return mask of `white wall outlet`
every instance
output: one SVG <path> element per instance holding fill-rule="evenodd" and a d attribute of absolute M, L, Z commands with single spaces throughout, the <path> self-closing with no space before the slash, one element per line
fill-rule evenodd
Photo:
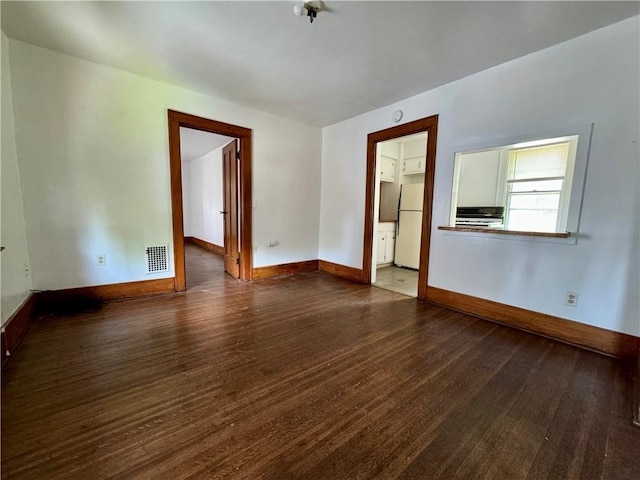
<path fill-rule="evenodd" d="M 579 296 L 578 293 L 572 292 L 567 292 L 566 294 L 565 305 L 573 307 L 577 306 Z"/>
<path fill-rule="evenodd" d="M 269 240 L 267 244 L 268 247 L 275 247 L 279 245 L 279 241 L 277 240 Z"/>
<path fill-rule="evenodd" d="M 102 254 L 96 256 L 96 265 L 99 266 L 105 266 L 106 264 L 106 255 Z"/>

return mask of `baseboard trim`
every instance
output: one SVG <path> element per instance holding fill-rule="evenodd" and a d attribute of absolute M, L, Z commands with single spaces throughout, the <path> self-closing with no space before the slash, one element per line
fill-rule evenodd
<path fill-rule="evenodd" d="M 633 336 L 596 327 L 565 319 L 463 294 L 429 286 L 427 290 L 427 301 L 436 304 L 458 311 L 548 337 L 559 341 L 620 358 L 631 360 L 637 359 L 637 351 L 640 338 Z"/>
<path fill-rule="evenodd" d="M 640 342 L 638 342 L 638 346 L 637 351 L 636 360 L 635 391 L 635 396 L 634 413 L 633 424 L 638 427 L 640 427 Z"/>
<path fill-rule="evenodd" d="M 298 273 L 310 272 L 319 270 L 334 275 L 359 283 L 363 283 L 363 270 L 352 267 L 342 265 L 323 260 L 308 260 L 310 261 L 295 262 L 284 264 L 261 267 L 253 268 L 253 279 L 258 280 L 283 275 Z"/>
<path fill-rule="evenodd" d="M 318 260 L 311 260 L 307 261 L 295 262 L 290 263 L 275 265 L 253 268 L 252 275 L 253 280 L 258 280 L 278 276 L 317 271 L 319 262 Z"/>
<path fill-rule="evenodd" d="M 224 255 L 224 247 L 203 240 L 196 237 L 189 236 L 184 238 L 186 243 L 190 243 L 216 254 Z"/>
<path fill-rule="evenodd" d="M 106 302 L 173 293 L 175 291 L 174 286 L 174 277 L 158 279 L 93 286 L 82 287 L 67 289 L 37 292 L 38 308 L 46 312 L 48 304 L 52 303 L 58 303 L 80 299 L 92 300 Z"/>
<path fill-rule="evenodd" d="M 10 357 L 15 351 L 33 323 L 36 317 L 35 313 L 36 309 L 36 295 L 30 294 L 4 325 L 1 335 L 1 364 L 3 368 Z"/>
<path fill-rule="evenodd" d="M 60 310 L 72 310 L 74 302 L 83 305 L 95 305 L 100 302 L 120 300 L 174 293 L 174 277 L 168 278 L 95 286 L 81 287 L 61 290 L 41 291 L 30 295 L 21 306 L 9 319 L 5 325 L 1 334 L 1 356 L 3 369 L 8 360 L 7 350 L 13 354 L 31 326 L 40 314 L 44 314 Z"/>
<path fill-rule="evenodd" d="M 352 267 L 342 265 L 323 260 L 319 260 L 319 270 L 325 272 L 350 280 L 355 282 L 362 283 L 364 282 L 364 274 L 363 270 Z"/>

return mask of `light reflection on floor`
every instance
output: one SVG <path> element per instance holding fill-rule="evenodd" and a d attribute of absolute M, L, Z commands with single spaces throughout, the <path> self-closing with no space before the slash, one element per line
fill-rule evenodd
<path fill-rule="evenodd" d="M 414 297 L 417 297 L 418 271 L 410 269 L 393 266 L 385 266 L 387 267 L 378 268 L 376 272 L 376 281 L 373 285 L 377 287 Z"/>

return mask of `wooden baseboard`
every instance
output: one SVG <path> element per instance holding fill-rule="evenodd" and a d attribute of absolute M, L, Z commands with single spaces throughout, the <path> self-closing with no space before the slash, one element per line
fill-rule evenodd
<path fill-rule="evenodd" d="M 168 278 L 150 280 L 93 286 L 82 287 L 60 290 L 37 292 L 38 304 L 38 308 L 42 311 L 46 311 L 49 305 L 83 300 L 96 301 L 102 302 L 127 299 L 172 293 L 175 291 L 174 286 L 174 277 Z"/>
<path fill-rule="evenodd" d="M 323 260 L 319 260 L 319 270 L 325 272 L 359 283 L 363 283 L 364 277 L 363 270 L 352 267 L 342 265 Z"/>
<path fill-rule="evenodd" d="M 253 268 L 253 279 L 256 280 L 282 275 L 314 271 L 318 270 L 338 276 L 359 283 L 363 283 L 363 271 L 356 268 L 342 265 L 323 260 L 308 260 L 310 261 L 294 262 L 285 264 Z"/>
<path fill-rule="evenodd" d="M 1 335 L 1 357 L 2 367 L 4 367 L 10 355 L 14 353 L 17 348 L 31 326 L 35 319 L 36 303 L 36 296 L 30 293 L 27 298 L 11 317 L 7 321 L 4 326 Z"/>
<path fill-rule="evenodd" d="M 308 260 L 310 261 L 295 262 L 284 264 L 260 267 L 254 268 L 252 278 L 256 280 L 278 276 L 283 275 L 288 275 L 298 273 L 318 271 L 318 260 Z"/>
<path fill-rule="evenodd" d="M 23 338 L 40 313 L 47 313 L 59 311 L 70 313 L 97 306 L 102 302 L 127 299 L 172 293 L 174 292 L 174 278 L 160 279 L 67 289 L 62 290 L 42 291 L 30 295 L 4 326 L 4 330 L 1 334 L 2 346 L 1 350 L 3 368 L 8 359 L 7 351 L 13 354 Z"/>
<path fill-rule="evenodd" d="M 640 342 L 638 342 L 638 345 L 636 357 L 636 366 L 635 385 L 635 394 L 634 415 L 633 422 L 635 426 L 640 427 Z"/>
<path fill-rule="evenodd" d="M 196 237 L 188 236 L 189 237 L 184 237 L 185 243 L 190 243 L 204 249 L 216 254 L 224 255 L 224 247 L 206 241 Z"/>
<path fill-rule="evenodd" d="M 429 286 L 427 290 L 427 301 L 458 311 L 552 338 L 556 340 L 624 359 L 636 359 L 638 346 L 640 339 L 634 336 L 608 330 L 553 316 L 463 294 Z"/>

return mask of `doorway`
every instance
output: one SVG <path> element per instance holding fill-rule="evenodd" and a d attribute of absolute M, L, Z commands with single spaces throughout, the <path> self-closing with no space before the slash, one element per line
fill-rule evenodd
<path fill-rule="evenodd" d="M 378 232 L 378 223 L 381 219 L 378 207 L 380 187 L 378 171 L 378 158 L 384 142 L 397 141 L 405 136 L 409 139 L 417 138 L 421 135 L 426 135 L 426 154 L 422 160 L 424 164 L 419 167 L 410 165 L 409 160 L 399 160 L 407 164 L 407 168 L 420 168 L 424 170 L 423 176 L 410 175 L 414 178 L 407 183 L 419 183 L 418 178 L 423 181 L 423 186 L 419 194 L 422 198 L 421 221 L 418 227 L 419 238 L 415 240 L 420 246 L 416 248 L 417 270 L 417 298 L 425 301 L 428 281 L 428 269 L 434 182 L 438 116 L 435 115 L 405 124 L 369 134 L 367 142 L 367 166 L 365 212 L 365 232 L 363 254 L 363 265 L 364 283 L 371 283 L 376 274 L 373 270 L 376 266 L 374 251 L 374 234 L 378 238 L 379 234 L 385 232 Z M 400 166 L 400 173 L 404 167 Z"/>
<path fill-rule="evenodd" d="M 413 297 L 417 297 L 424 189 L 424 178 L 428 135 L 426 131 L 376 143 L 377 178 L 376 185 L 374 218 L 379 219 L 374 223 L 372 271 L 371 283 L 375 286 Z"/>
<path fill-rule="evenodd" d="M 230 218 L 231 224 L 237 226 L 236 236 L 237 241 L 228 241 L 225 237 L 225 265 L 229 264 L 228 272 L 241 280 L 251 280 L 252 263 L 251 234 L 251 207 L 252 203 L 251 172 L 252 163 L 251 154 L 251 130 L 241 127 L 170 110 L 168 112 L 171 185 L 172 218 L 175 268 L 174 288 L 177 292 L 186 290 L 185 246 L 184 237 L 184 212 L 181 157 L 180 132 L 181 127 L 217 134 L 236 139 L 235 154 L 231 156 L 229 148 L 227 153 L 226 172 L 231 186 L 224 189 L 232 192 L 231 196 L 225 196 L 226 202 L 230 201 L 234 204 L 225 203 L 222 213 Z"/>
<path fill-rule="evenodd" d="M 237 202 L 238 192 L 236 177 L 225 177 L 222 173 L 237 171 L 238 140 L 235 138 L 180 126 L 180 137 L 182 173 L 183 219 L 187 289 L 203 288 L 227 273 L 234 278 L 239 278 L 238 265 Z M 233 162 L 232 168 L 225 168 L 226 162 Z M 233 261 L 227 261 L 225 266 L 225 258 L 233 257 Z M 231 199 L 231 192 L 235 193 Z"/>

